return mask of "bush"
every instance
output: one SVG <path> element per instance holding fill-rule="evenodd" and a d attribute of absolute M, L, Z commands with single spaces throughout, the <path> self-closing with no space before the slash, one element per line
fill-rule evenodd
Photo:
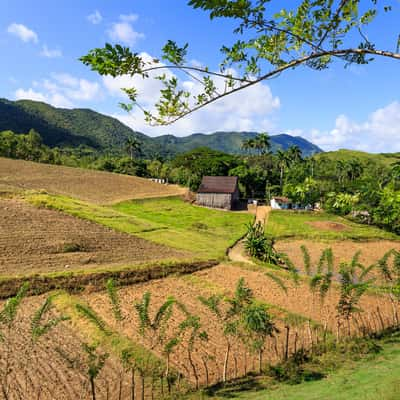
<path fill-rule="evenodd" d="M 274 240 L 265 236 L 264 228 L 260 221 L 254 225 L 250 224 L 247 226 L 248 230 L 244 245 L 247 252 L 250 256 L 262 261 L 270 264 L 277 265 L 283 264 L 281 258 L 274 248 Z"/>

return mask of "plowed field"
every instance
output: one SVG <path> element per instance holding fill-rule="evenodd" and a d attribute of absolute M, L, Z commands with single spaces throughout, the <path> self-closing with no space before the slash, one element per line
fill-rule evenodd
<path fill-rule="evenodd" d="M 0 157 L 0 188 L 8 191 L 12 188 L 23 190 L 45 190 L 50 193 L 64 195 L 98 204 L 110 204 L 126 200 L 179 195 L 186 193 L 186 189 L 173 185 L 164 185 L 152 182 L 147 179 L 131 176 L 92 170 L 50 165 L 18 160 L 14 160 Z"/>
<path fill-rule="evenodd" d="M 385 253 L 392 249 L 400 250 L 400 241 L 394 241 L 384 240 L 376 241 L 360 242 L 348 240 L 344 241 L 337 241 L 321 242 L 309 240 L 292 240 L 288 241 L 278 241 L 275 247 L 280 252 L 286 253 L 297 268 L 301 270 L 303 267 L 303 258 L 300 246 L 305 245 L 309 252 L 313 265 L 317 265 L 319 259 L 324 249 L 331 247 L 334 255 L 334 265 L 338 266 L 342 262 L 349 262 L 357 251 L 361 251 L 360 256 L 361 263 L 367 266 L 377 262 Z"/>
<path fill-rule="evenodd" d="M 185 253 L 174 250 L 162 245 L 155 244 L 128 234 L 117 232 L 104 226 L 63 214 L 59 212 L 41 208 L 37 208 L 23 202 L 15 200 L 0 199 L 0 275 L 10 276 L 44 272 L 65 271 L 76 269 L 83 269 L 87 270 L 110 265 L 128 265 L 163 259 L 175 259 L 183 257 Z"/>
<path fill-rule="evenodd" d="M 220 381 L 222 377 L 222 363 L 225 354 L 226 342 L 221 322 L 199 301 L 198 296 L 208 297 L 213 294 L 223 294 L 232 295 L 240 277 L 244 277 L 247 285 L 252 289 L 256 298 L 270 305 L 279 331 L 275 338 L 267 339 L 265 354 L 265 361 L 274 362 L 283 357 L 286 337 L 286 321 L 297 319 L 297 323 L 291 326 L 288 340 L 289 352 L 317 341 L 317 329 L 326 329 L 337 335 L 336 314 L 336 307 L 339 297 L 338 291 L 332 288 L 323 305 L 313 296 L 305 283 L 296 286 L 288 281 L 286 283 L 288 289 L 287 294 L 261 271 L 249 271 L 230 265 L 220 265 L 213 268 L 198 272 L 188 277 L 172 277 L 120 289 L 121 305 L 125 318 L 123 322 L 117 324 L 113 319 L 111 307 L 106 293 L 87 294 L 84 299 L 111 325 L 122 330 L 124 334 L 146 346 L 150 344 L 150 338 L 142 338 L 139 332 L 139 321 L 132 304 L 140 300 L 143 294 L 148 290 L 152 295 L 151 306 L 153 315 L 169 295 L 173 296 L 185 305 L 189 312 L 200 317 L 202 326 L 209 334 L 209 341 L 196 343 L 193 359 L 202 384 L 206 382 L 206 370 L 210 382 Z M 380 315 L 383 319 L 383 323 L 386 327 L 393 321 L 389 303 L 380 297 L 370 295 L 364 297 L 361 302 L 361 307 L 365 310 L 362 314 L 363 321 L 374 330 L 380 330 Z M 232 345 L 228 366 L 228 376 L 232 378 L 242 375 L 247 371 L 257 368 L 256 356 L 249 351 L 237 338 Z M 194 384 L 195 378 L 187 353 L 187 344 L 184 340 L 173 353 L 171 357 L 172 363 Z M 180 310 L 175 309 L 169 325 L 168 335 L 176 331 L 185 317 Z M 351 327 L 352 333 L 356 333 L 358 321 L 353 321 Z M 344 335 L 348 326 L 341 325 L 339 334 Z M 156 348 L 157 355 L 162 356 L 162 348 Z M 312 321 L 310 326 L 308 320 Z"/>

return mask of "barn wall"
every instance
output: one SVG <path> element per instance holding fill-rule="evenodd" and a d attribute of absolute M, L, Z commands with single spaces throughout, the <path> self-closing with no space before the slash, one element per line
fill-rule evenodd
<path fill-rule="evenodd" d="M 213 193 L 198 193 L 196 198 L 197 204 L 208 207 L 215 208 L 231 209 L 232 207 L 232 199 L 231 194 Z"/>

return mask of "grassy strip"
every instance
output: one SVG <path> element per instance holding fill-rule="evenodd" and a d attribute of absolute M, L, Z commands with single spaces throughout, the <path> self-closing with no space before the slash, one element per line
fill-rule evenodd
<path fill-rule="evenodd" d="M 164 366 L 164 361 L 159 358 L 143 346 L 135 342 L 115 331 L 105 324 L 105 322 L 98 317 L 101 322 L 102 329 L 95 323 L 89 321 L 78 311 L 77 305 L 88 307 L 82 300 L 70 295 L 66 293 L 61 293 L 54 298 L 54 304 L 61 313 L 70 317 L 74 328 L 77 331 L 83 336 L 85 341 L 99 345 L 111 354 L 121 360 L 124 352 L 129 352 L 137 363 L 146 363 L 146 369 L 149 373 L 151 370 L 161 370 Z"/>
<path fill-rule="evenodd" d="M 245 224 L 251 221 L 253 216 L 246 213 L 235 213 L 196 207 L 185 202 L 178 197 L 159 198 L 125 202 L 112 206 L 100 206 L 63 196 L 28 192 L 24 197 L 28 202 L 38 207 L 44 207 L 64 212 L 79 218 L 86 219 L 106 226 L 119 231 L 131 234 L 156 243 L 166 245 L 172 248 L 187 251 L 202 259 L 221 258 L 225 256 L 226 248 L 235 243 L 238 238 L 244 235 L 246 229 Z"/>
<path fill-rule="evenodd" d="M 400 240 L 400 237 L 392 233 L 380 229 L 376 227 L 355 223 L 341 217 L 326 213 L 315 213 L 284 211 L 277 211 L 275 210 L 270 213 L 268 223 L 266 227 L 266 233 L 272 236 L 276 239 L 281 239 L 290 238 L 295 239 L 332 240 L 354 240 L 359 241 L 382 240 Z M 319 229 L 311 225 L 314 222 L 333 222 L 344 226 L 343 230 L 328 230 Z"/>
<path fill-rule="evenodd" d="M 112 208 L 129 216 L 134 216 L 152 223 L 157 223 L 169 227 L 164 230 L 143 232 L 140 236 L 146 239 L 178 248 L 206 255 L 210 258 L 224 257 L 226 249 L 246 233 L 246 224 L 252 221 L 254 217 L 250 214 L 209 209 L 191 205 L 178 197 L 174 198 L 164 198 L 128 201 L 116 205 Z"/>
<path fill-rule="evenodd" d="M 65 272 L 60 272 L 49 274 L 39 274 L 17 278 L 13 277 L 2 277 L 0 280 L 0 298 L 4 299 L 15 295 L 24 282 L 29 282 L 29 295 L 36 295 L 60 289 L 73 293 L 79 292 L 90 286 L 91 290 L 98 291 L 104 290 L 105 285 L 108 279 L 113 278 L 120 286 L 124 286 L 144 282 L 155 279 L 160 279 L 172 274 L 188 274 L 217 265 L 218 261 L 214 260 L 206 261 L 198 261 L 184 261 L 165 263 L 138 265 L 115 269 L 91 271 Z"/>
<path fill-rule="evenodd" d="M 354 347 L 348 346 L 334 349 L 311 361 L 305 368 L 311 372 L 316 377 L 328 376 L 326 379 L 313 379 L 297 384 L 280 383 L 272 377 L 258 377 L 253 379 L 245 378 L 234 383 L 209 395 L 202 393 L 191 395 L 186 399 L 213 399 L 217 400 L 229 398 L 252 400 L 341 400 L 395 400 L 399 398 L 400 384 L 400 336 L 398 332 L 375 342 L 368 341 L 353 343 Z M 367 348 L 364 352 L 360 350 L 363 345 Z"/>

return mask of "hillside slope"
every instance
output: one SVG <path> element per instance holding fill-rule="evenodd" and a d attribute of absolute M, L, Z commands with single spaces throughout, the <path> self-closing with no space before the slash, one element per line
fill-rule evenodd
<path fill-rule="evenodd" d="M 42 135 L 45 144 L 52 147 L 57 146 L 63 147 L 85 145 L 92 147 L 103 152 L 124 152 L 124 146 L 128 137 L 135 137 L 141 142 L 144 155 L 157 154 L 168 157 L 199 147 L 205 147 L 233 154 L 238 154 L 242 152 L 241 147 L 242 141 L 256 136 L 257 132 L 218 132 L 211 134 L 195 134 L 184 137 L 176 137 L 172 135 L 167 135 L 151 138 L 140 132 L 135 131 L 123 124 L 119 120 L 88 109 L 65 109 L 53 107 L 45 103 L 28 100 L 11 101 L 4 99 L 0 99 L 0 131 L 11 130 L 17 133 L 26 133 L 33 128 Z M 284 134 L 271 137 L 273 151 L 279 148 L 286 149 L 292 145 L 298 145 L 305 155 L 321 152 L 319 148 L 301 137 L 293 137 L 289 135 Z"/>
<path fill-rule="evenodd" d="M 186 137 L 177 137 L 170 135 L 161 136 L 154 139 L 164 149 L 171 152 L 179 148 L 179 152 L 183 152 L 192 150 L 198 147 L 208 147 L 212 149 L 232 154 L 243 154 L 241 147 L 244 140 L 255 137 L 258 132 L 217 132 L 210 134 L 197 133 Z M 274 152 L 278 149 L 286 150 L 293 145 L 299 146 L 305 156 L 308 156 L 322 151 L 319 147 L 300 137 L 295 137 L 285 134 L 271 136 L 272 151 Z"/>
<path fill-rule="evenodd" d="M 387 153 L 381 154 L 369 153 L 361 151 L 353 150 L 341 149 L 336 151 L 325 152 L 317 155 L 316 158 L 322 162 L 327 161 L 337 161 L 339 160 L 344 161 L 357 160 L 366 165 L 370 163 L 375 163 L 384 165 L 389 166 L 396 162 L 400 162 L 400 153 Z"/>
<path fill-rule="evenodd" d="M 100 171 L 43 164 L 20 160 L 14 160 L 0 157 L 0 191 L 5 190 L 44 190 L 53 194 L 63 195 L 99 204 L 109 204 L 131 199 L 138 199 L 179 195 L 186 193 L 186 189 L 173 185 L 162 185 L 143 178 Z"/>

